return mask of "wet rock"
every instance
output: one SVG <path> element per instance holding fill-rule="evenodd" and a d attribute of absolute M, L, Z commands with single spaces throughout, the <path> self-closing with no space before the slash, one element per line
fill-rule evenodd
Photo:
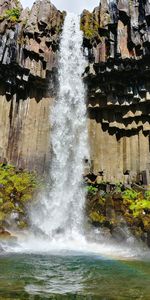
<path fill-rule="evenodd" d="M 150 248 L 150 229 L 147 233 L 147 243 Z"/>
<path fill-rule="evenodd" d="M 127 235 L 125 229 L 118 226 L 119 227 L 115 227 L 113 228 L 111 233 L 113 238 L 118 242 L 122 242 L 126 240 L 127 239 Z"/>
<path fill-rule="evenodd" d="M 106 196 L 106 216 L 109 221 L 113 223 L 115 222 L 116 217 L 115 217 L 114 202 L 112 197 L 110 194 Z"/>
<path fill-rule="evenodd" d="M 4 248 L 3 248 L 3 244 L 5 244 L 5 242 L 8 243 L 12 244 L 16 243 L 17 239 L 17 237 L 13 235 L 7 230 L 2 227 L 0 229 L 0 244 L 1 242 L 0 247 L 0 249 L 3 249 L 1 250 L 2 252 Z"/>
<path fill-rule="evenodd" d="M 103 237 L 101 238 L 106 241 L 111 239 L 112 235 L 110 229 L 106 227 L 102 228 L 99 234 Z"/>
<path fill-rule="evenodd" d="M 9 233 L 11 232 L 9 232 L 2 227 L 0 227 L 0 239 L 3 240 L 12 238 L 11 234 Z"/>

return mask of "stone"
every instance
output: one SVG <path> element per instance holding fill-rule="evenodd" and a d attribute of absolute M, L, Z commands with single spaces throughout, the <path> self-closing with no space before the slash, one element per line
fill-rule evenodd
<path fill-rule="evenodd" d="M 139 182 L 144 169 L 148 175 L 150 171 L 148 163 L 149 161 L 149 138 L 150 122 L 148 113 L 150 110 L 149 100 L 150 86 L 147 76 L 150 70 L 149 59 L 149 30 L 145 16 L 149 13 L 149 6 L 148 2 L 136 1 L 129 2 L 120 0 L 111 2 L 108 7 L 108 1 L 101 1 L 100 5 L 92 12 L 91 21 L 88 21 L 88 27 L 93 26 L 93 20 L 96 20 L 97 27 L 91 36 L 87 37 L 86 33 L 87 29 L 87 23 L 82 23 L 82 18 L 87 21 L 89 12 L 85 11 L 81 18 L 82 29 L 84 33 L 84 39 L 83 44 L 92 54 L 92 58 L 90 61 L 90 67 L 84 78 L 88 85 L 88 95 L 89 137 L 91 148 L 91 159 L 93 162 L 93 172 L 98 175 L 100 169 L 105 169 L 103 180 L 115 183 L 116 181 L 127 182 Z M 130 178 L 126 179 L 124 173 L 127 169 L 131 170 Z M 91 72 L 94 68 L 95 74 Z M 97 94 L 97 90 L 102 91 Z M 147 184 L 150 183 L 149 178 Z M 147 59 L 144 58 L 147 54 Z"/>
<path fill-rule="evenodd" d="M 116 227 L 114 227 L 111 233 L 113 238 L 118 242 L 122 242 L 126 240 L 127 240 L 127 236 L 126 231 L 125 229 L 118 226 Z"/>
<path fill-rule="evenodd" d="M 9 232 L 2 227 L 0 227 L 0 240 L 5 240 L 6 238 L 6 240 L 11 238 L 11 236 L 10 232 Z"/>
<path fill-rule="evenodd" d="M 150 229 L 147 234 L 147 243 L 150 248 Z"/>

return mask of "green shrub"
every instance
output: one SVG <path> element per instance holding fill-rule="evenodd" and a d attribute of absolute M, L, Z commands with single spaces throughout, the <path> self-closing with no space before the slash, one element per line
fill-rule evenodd
<path fill-rule="evenodd" d="M 16 212 L 20 214 L 25 214 L 26 210 L 26 203 L 27 203 L 32 200 L 35 190 L 39 187 L 37 177 L 34 173 L 26 172 L 28 171 L 19 171 L 13 166 L 9 165 L 3 166 L 5 165 L 0 164 L 0 224 L 3 220 L 4 222 L 4 217 L 7 219 L 11 213 Z"/>
<path fill-rule="evenodd" d="M 16 22 L 19 21 L 20 16 L 21 12 L 19 8 L 11 8 L 13 9 L 9 9 L 5 11 L 5 16 L 4 17 L 12 22 Z"/>
<path fill-rule="evenodd" d="M 86 188 L 88 192 L 89 193 L 94 195 L 95 194 L 98 192 L 98 188 L 95 187 L 91 185 L 88 185 Z"/>
<path fill-rule="evenodd" d="M 139 195 L 140 194 L 132 189 L 128 189 L 124 191 L 122 195 L 123 195 L 123 199 L 132 200 L 136 200 L 138 197 Z"/>
<path fill-rule="evenodd" d="M 133 217 L 139 217 L 139 215 L 143 214 L 145 210 L 150 210 L 150 192 L 148 191 L 144 192 L 146 193 L 144 194 L 140 192 L 137 192 L 131 189 L 132 190 L 128 189 L 124 192 L 123 193 L 123 203 L 128 205 L 130 210 L 132 211 L 133 215 Z"/>
<path fill-rule="evenodd" d="M 81 23 L 80 27 L 82 31 L 83 31 L 86 38 L 91 39 L 97 36 L 99 36 L 98 29 L 99 29 L 99 25 L 95 19 L 94 19 L 92 14 L 90 13 L 89 12 L 86 16 L 86 18 L 84 17 L 81 18 Z"/>
<path fill-rule="evenodd" d="M 95 211 L 94 211 L 90 213 L 89 217 L 92 222 L 103 223 L 106 221 L 106 217 L 103 215 Z"/>
<path fill-rule="evenodd" d="M 147 200 L 150 200 L 150 191 L 146 191 L 144 195 Z"/>
<path fill-rule="evenodd" d="M 144 213 L 145 210 L 150 210 L 150 201 L 148 200 L 143 199 L 141 200 L 136 200 L 135 203 L 132 203 L 129 208 L 133 211 L 133 215 L 134 217 L 138 217 L 139 215 Z"/>

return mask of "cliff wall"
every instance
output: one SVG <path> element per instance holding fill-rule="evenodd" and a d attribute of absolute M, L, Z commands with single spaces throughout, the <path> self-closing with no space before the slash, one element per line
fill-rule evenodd
<path fill-rule="evenodd" d="M 28 9 L 23 10 L 19 2 L 15 0 L 8 1 L 0 0 L 0 7 L 0 76 L 1 80 L 0 85 L 0 153 L 1 161 L 8 161 L 20 167 L 31 169 L 35 169 L 41 173 L 45 172 L 48 167 L 50 159 L 50 112 L 57 85 L 57 63 L 59 40 L 61 30 L 64 18 L 64 14 L 59 11 L 47 0 L 40 1 L 38 0 L 34 3 L 30 12 Z"/>
<path fill-rule="evenodd" d="M 108 4 L 106 0 L 102 0 L 97 8 L 91 13 L 84 11 L 81 17 L 81 28 L 84 33 L 84 51 L 87 62 L 84 79 L 88 87 L 88 99 L 87 103 L 88 111 L 89 137 L 91 153 L 90 170 L 97 178 L 97 182 L 102 180 L 114 182 L 123 181 L 141 181 L 145 184 L 149 184 L 150 162 L 150 83 L 149 79 L 150 71 L 150 6 L 149 1 L 114 1 Z M 0 75 L 1 79 L 0 90 L 0 156 L 2 161 L 6 158 L 9 162 L 14 163 L 19 167 L 26 167 L 30 169 L 35 169 L 42 173 L 47 170 L 50 159 L 50 112 L 57 88 L 57 62 L 59 47 L 59 41 L 65 14 L 56 9 L 48 0 L 36 0 L 31 10 L 23 10 L 21 6 L 17 0 L 6 1 L 0 0 Z"/>
<path fill-rule="evenodd" d="M 149 1 L 128 1 L 124 0 L 112 1 L 108 4 L 107 0 L 102 0 L 97 8 L 91 13 L 84 11 L 81 18 L 81 27 L 84 32 L 84 48 L 88 63 L 84 77 L 88 87 L 89 134 L 90 134 L 91 153 L 92 167 L 93 173 L 99 176 L 98 180 L 123 181 L 141 181 L 146 184 L 149 182 L 150 164 L 150 83 L 149 79 L 150 73 L 150 6 Z"/>

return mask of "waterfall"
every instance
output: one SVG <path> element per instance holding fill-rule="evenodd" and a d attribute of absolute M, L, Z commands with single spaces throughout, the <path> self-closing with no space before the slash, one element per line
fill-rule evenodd
<path fill-rule="evenodd" d="M 67 14 L 65 21 L 60 43 L 59 62 L 59 85 L 58 94 L 52 110 L 50 121 L 52 128 L 50 135 L 50 140 L 52 144 L 52 159 L 50 162 L 49 185 L 49 191 L 47 196 L 43 196 L 29 207 L 29 216 L 31 224 L 31 229 L 18 237 L 17 244 L 12 246 L 8 243 L 6 251 L 27 252 L 42 252 L 63 253 L 63 251 L 77 251 L 87 253 L 95 253 L 116 257 L 124 256 L 129 257 L 137 255 L 137 246 L 121 245 L 115 245 L 106 235 L 101 229 L 86 226 L 84 231 L 84 207 L 86 192 L 83 184 L 84 162 L 89 156 L 88 143 L 88 136 L 85 99 L 86 93 L 82 77 L 86 64 L 83 54 L 82 49 L 83 36 L 80 30 L 80 18 L 73 14 Z"/>
<path fill-rule="evenodd" d="M 32 224 L 51 238 L 55 238 L 61 235 L 73 238 L 82 231 L 83 225 L 83 209 L 85 201 L 85 190 L 83 186 L 84 159 L 88 157 L 88 139 L 86 115 L 85 93 L 85 89 L 82 77 L 85 67 L 85 61 L 82 50 L 83 35 L 80 29 L 80 18 L 74 14 L 68 13 L 65 19 L 60 45 L 59 64 L 59 88 L 52 112 L 51 120 L 52 126 L 51 138 L 52 144 L 52 160 L 50 163 L 50 188 L 48 197 L 43 197 L 36 207 L 32 210 L 31 214 Z"/>

